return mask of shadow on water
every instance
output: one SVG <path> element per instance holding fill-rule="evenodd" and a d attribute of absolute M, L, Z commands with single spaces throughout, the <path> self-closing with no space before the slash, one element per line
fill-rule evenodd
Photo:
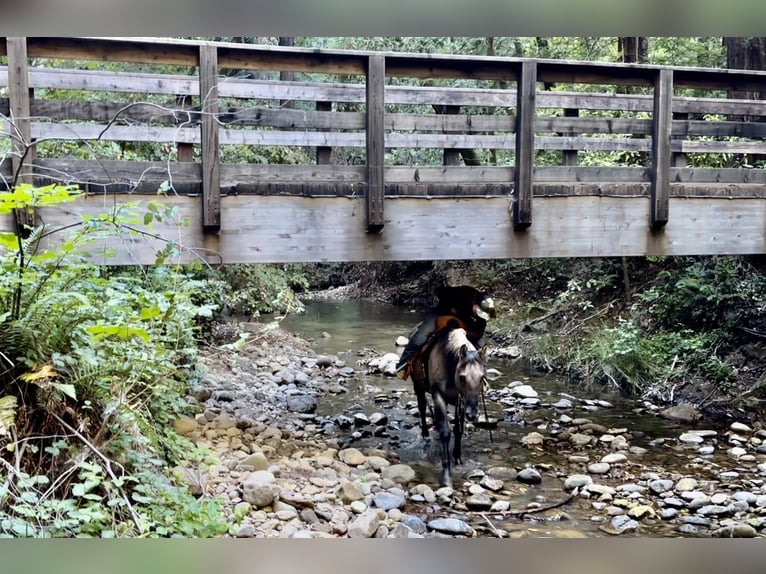
<path fill-rule="evenodd" d="M 281 324 L 283 329 L 310 341 L 316 353 L 336 355 L 358 371 L 354 377 L 344 382 L 350 392 L 322 397 L 316 415 L 332 418 L 344 414 L 381 412 L 389 419 L 387 431 L 381 437 L 370 434 L 351 440 L 351 431 L 339 431 L 339 436 L 349 446 L 360 448 L 384 448 L 415 469 L 421 481 L 433 485 L 438 484 L 440 468 L 437 439 L 432 429 L 430 441 L 421 439 L 411 382 L 376 374 L 367 374 L 357 363 L 361 349 L 373 349 L 379 353 L 398 352 L 394 342 L 399 335 L 406 336 L 422 315 L 389 304 L 367 301 L 312 301 L 307 303 L 305 314 L 289 316 Z M 645 412 L 637 412 L 634 401 L 603 389 L 573 388 L 558 377 L 538 374 L 521 363 L 492 358 L 488 364 L 504 374 L 490 385 L 497 390 L 518 379 L 537 390 L 543 404 L 556 402 L 562 394 L 609 401 L 614 408 L 588 408 L 575 400 L 575 407 L 564 411 L 543 407 L 505 412 L 502 404 L 487 400 L 487 413 L 501 422 L 492 430 L 469 428 L 464 440 L 464 464 L 456 470 L 455 483 L 457 488 L 472 470 L 496 466 L 520 468 L 531 466 L 548 470 L 541 485 L 533 486 L 511 483 L 513 508 L 523 508 L 530 502 L 551 503 L 563 498 L 562 483 L 567 474 L 587 472 L 584 464 L 574 465 L 567 459 L 568 453 L 526 447 L 519 441 L 535 429 L 545 434 L 549 425 L 564 413 L 572 418 L 585 417 L 608 428 L 628 428 L 634 436 L 631 445 L 646 446 L 652 439 L 679 434 L 665 421 Z M 568 520 L 524 522 L 525 533 L 537 536 L 604 536 L 590 517 L 593 513 L 589 500 L 577 499 L 563 509 Z M 646 462 L 646 467 L 666 469 L 674 465 L 683 473 L 686 459 L 667 451 L 659 451 L 656 458 Z M 660 530 L 652 535 L 664 535 Z"/>

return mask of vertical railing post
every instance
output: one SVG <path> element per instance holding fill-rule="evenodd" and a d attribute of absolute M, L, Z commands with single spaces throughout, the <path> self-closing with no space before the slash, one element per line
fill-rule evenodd
<path fill-rule="evenodd" d="M 652 148 L 651 183 L 651 206 L 650 225 L 651 229 L 660 229 L 667 223 L 669 216 L 669 199 L 671 150 L 672 106 L 673 90 L 673 73 L 671 69 L 660 69 L 655 80 L 654 92 Z"/>
<path fill-rule="evenodd" d="M 316 146 L 316 163 L 319 165 L 327 165 L 331 163 L 331 156 L 332 148 L 328 146 Z M 326 101 L 317 101 L 315 105 L 317 111 L 330 112 L 332 111 L 332 102 Z M 329 131 L 325 129 L 320 131 Z"/>
<path fill-rule="evenodd" d="M 12 153 L 13 185 L 24 183 L 33 183 L 33 165 L 36 158 L 36 151 L 32 137 L 31 128 L 31 92 L 29 86 L 27 42 L 25 37 L 8 37 L 6 41 L 8 64 L 8 91 L 11 122 L 10 131 L 12 143 Z M 34 215 L 31 209 L 15 210 L 16 220 L 20 232 L 26 236 L 24 226 L 34 226 Z"/>
<path fill-rule="evenodd" d="M 199 69 L 201 124 L 202 187 L 202 223 L 204 231 L 216 231 L 220 229 L 221 220 L 220 195 L 220 163 L 219 140 L 218 105 L 218 64 L 217 49 L 214 45 L 204 44 L 200 46 L 199 59 Z"/>
<path fill-rule="evenodd" d="M 443 166 L 456 166 L 460 165 L 460 151 L 456 149 L 443 148 Z M 449 105 L 445 105 L 442 109 L 441 113 L 453 115 L 454 114 L 460 114 L 460 106 Z"/>
<path fill-rule="evenodd" d="M 534 61 L 521 62 L 518 77 L 516 127 L 515 171 L 513 212 L 513 222 L 514 230 L 524 230 L 531 225 L 534 156 L 534 124 L 536 112 L 536 97 L 537 67 Z"/>
<path fill-rule="evenodd" d="M 366 82 L 366 147 L 367 169 L 366 220 L 367 230 L 371 232 L 377 232 L 381 230 L 384 224 L 385 162 L 385 128 L 384 124 L 385 104 L 385 61 L 384 56 L 375 54 L 368 57 L 368 62 Z"/>
<path fill-rule="evenodd" d="M 578 150 L 573 150 L 562 150 L 562 165 L 567 166 L 577 166 L 578 162 Z M 577 109 L 566 108 L 562 111 L 564 112 L 564 117 L 574 118 L 579 117 L 579 110 Z M 559 134 L 563 137 L 572 137 L 576 135 L 575 131 Z"/>

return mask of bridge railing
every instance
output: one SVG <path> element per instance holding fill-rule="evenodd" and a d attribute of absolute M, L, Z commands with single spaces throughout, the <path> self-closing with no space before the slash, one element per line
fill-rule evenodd
<path fill-rule="evenodd" d="M 667 223 L 669 196 L 751 196 L 762 193 L 766 170 L 748 168 L 749 157 L 766 153 L 766 104 L 758 99 L 727 99 L 727 90 L 766 92 L 766 74 L 758 72 L 485 57 L 332 51 L 184 41 L 108 38 L 6 38 L 0 44 L 7 63 L 0 70 L 0 111 L 6 118 L 4 132 L 11 161 L 0 164 L 3 179 L 77 182 L 94 192 L 155 192 L 160 186 L 178 194 L 201 194 L 203 227 L 215 231 L 221 226 L 221 197 L 232 194 L 281 194 L 366 197 L 368 231 L 383 227 L 386 196 L 511 196 L 514 228 L 521 231 L 531 225 L 533 195 L 647 195 L 652 205 L 650 224 L 655 229 Z M 121 141 L 164 144 L 162 157 L 140 162 L 118 145 Z M 70 63 L 135 63 L 136 72 L 63 68 Z M 253 154 L 253 150 L 275 147 L 304 151 L 288 156 L 287 163 L 253 163 L 278 154 Z M 306 80 L 279 81 L 278 72 L 305 72 Z M 714 98 L 684 95 L 688 90 L 717 90 Z M 447 85 L 412 85 L 411 79 L 427 79 Z M 226 153 L 245 148 L 249 153 Z"/>

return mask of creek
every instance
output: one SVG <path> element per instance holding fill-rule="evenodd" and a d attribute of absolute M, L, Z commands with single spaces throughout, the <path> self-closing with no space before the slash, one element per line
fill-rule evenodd
<path fill-rule="evenodd" d="M 630 440 L 631 451 L 625 464 L 613 465 L 608 473 L 593 475 L 593 481 L 619 490 L 613 497 L 604 498 L 612 509 L 621 496 L 620 485 L 644 484 L 642 492 L 651 493 L 651 480 L 693 477 L 708 487 L 706 496 L 723 489 L 731 493 L 746 489 L 758 496 L 763 482 L 756 473 L 754 456 L 748 465 L 732 459 L 725 440 L 728 430 L 715 428 L 717 438 L 712 438 L 713 452 L 701 453 L 698 446 L 679 443 L 678 437 L 692 428 L 665 420 L 641 402 L 611 392 L 608 388 L 588 389 L 573 386 L 558 377 L 536 372 L 522 360 L 489 358 L 489 365 L 503 374 L 490 383 L 489 397 L 499 398 L 497 393 L 516 380 L 530 386 L 539 394 L 540 404 L 520 407 L 507 401 L 486 399 L 486 413 L 500 422 L 492 429 L 469 428 L 463 444 L 464 464 L 455 470 L 456 489 L 465 480 L 476 482 L 487 467 L 536 468 L 542 476 L 541 484 L 514 484 L 509 495 L 510 508 L 524 508 L 531 503 L 549 505 L 567 497 L 562 487 L 566 478 L 576 474 L 589 475 L 589 465 L 612 452 L 603 436 L 620 429 Z M 343 382 L 349 392 L 322 396 L 315 414 L 326 422 L 343 415 L 383 413 L 387 422 L 384 432 L 328 426 L 326 432 L 335 432 L 343 445 L 363 449 L 379 448 L 387 450 L 415 469 L 424 483 L 438 484 L 440 466 L 434 430 L 429 444 L 421 440 L 411 383 L 377 373 L 367 373 L 359 361 L 373 350 L 378 353 L 397 352 L 395 338 L 407 334 L 422 316 L 387 303 L 355 301 L 309 301 L 302 315 L 291 315 L 282 320 L 281 328 L 310 342 L 317 353 L 336 356 L 355 369 L 354 375 Z M 496 524 L 514 536 L 588 537 L 605 535 L 601 528 L 618 512 L 604 513 L 594 497 L 578 497 L 558 509 L 517 519 L 500 519 Z M 564 423 L 583 418 L 605 429 L 586 450 L 569 449 L 566 441 L 546 447 L 523 444 L 522 439 L 534 431 L 548 436 L 571 431 Z M 650 536 L 709 535 L 692 520 L 680 520 L 688 509 L 683 509 L 680 516 L 658 518 L 665 498 L 683 493 L 670 490 L 664 494 L 657 492 L 657 520 L 642 521 L 641 529 L 626 534 Z M 571 407 L 558 408 L 551 406 L 564 397 L 571 402 Z M 624 490 L 625 509 L 629 508 L 631 489 Z"/>

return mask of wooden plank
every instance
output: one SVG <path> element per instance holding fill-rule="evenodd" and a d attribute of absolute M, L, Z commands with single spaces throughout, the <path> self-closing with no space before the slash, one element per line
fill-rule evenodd
<path fill-rule="evenodd" d="M 562 165 L 567 166 L 576 166 L 578 162 L 578 154 L 577 150 L 562 150 Z M 580 115 L 578 109 L 565 108 L 564 111 L 564 118 L 576 118 Z M 573 137 L 576 132 L 569 131 L 557 134 L 563 137 Z"/>
<path fill-rule="evenodd" d="M 328 146 L 316 146 L 316 163 L 320 165 L 325 164 L 330 164 L 331 158 L 332 148 Z M 332 111 L 332 102 L 316 102 L 316 110 L 321 113 L 325 113 L 325 117 L 329 119 L 338 115 L 339 114 L 326 113 Z M 320 129 L 328 130 L 330 127 L 341 128 L 337 124 L 324 126 Z M 290 110 L 291 113 L 295 113 L 305 117 L 305 115 L 302 111 Z M 362 114 L 354 114 L 354 118 L 359 117 L 360 123 L 364 121 Z M 366 127 L 363 123 L 360 128 Z"/>
<path fill-rule="evenodd" d="M 201 45 L 199 55 L 199 84 L 202 115 L 201 132 L 202 186 L 202 226 L 205 231 L 217 231 L 221 224 L 220 199 L 220 164 L 219 141 L 219 125 L 216 117 L 218 113 L 218 71 L 217 52 L 215 47 L 211 45 Z"/>
<path fill-rule="evenodd" d="M 673 71 L 668 69 L 661 69 L 657 75 L 654 91 L 653 129 L 652 140 L 651 188 L 651 201 L 650 224 L 651 229 L 655 230 L 666 225 L 668 221 L 671 153 L 671 135 L 673 84 Z"/>
<path fill-rule="evenodd" d="M 382 55 L 369 56 L 367 72 L 367 87 L 366 110 L 367 117 L 366 146 L 367 183 L 366 202 L 366 225 L 367 231 L 378 232 L 382 229 L 384 222 L 385 164 L 385 129 L 384 125 L 385 105 L 385 60 Z"/>
<path fill-rule="evenodd" d="M 26 39 L 22 37 L 7 37 L 6 42 L 9 65 L 8 72 L 8 88 L 10 115 L 10 123 L 9 127 L 12 154 L 11 161 L 13 172 L 12 181 L 16 184 L 33 183 L 33 166 L 36 156 L 36 150 L 30 122 L 30 88 L 28 82 L 28 59 Z M 23 226 L 34 226 L 35 222 L 34 211 L 30 208 L 14 210 L 17 227 L 16 231 L 26 237 L 29 232 Z"/>
<path fill-rule="evenodd" d="M 455 259 L 636 256 L 645 255 L 744 254 L 765 253 L 766 202 L 760 199 L 671 198 L 672 217 L 661 234 L 652 233 L 644 223 L 650 216 L 650 206 L 645 197 L 537 197 L 535 204 L 535 225 L 523 234 L 511 233 L 512 223 L 506 214 L 509 197 L 477 198 L 390 198 L 387 202 L 385 235 L 367 234 L 356 218 L 365 210 L 364 199 L 263 196 L 231 196 L 222 198 L 222 224 L 220 234 L 204 234 L 198 226 L 178 227 L 168 220 L 156 224 L 147 231 L 208 255 L 210 263 L 445 260 Z M 87 247 L 98 264 L 153 264 L 156 251 L 166 244 L 150 237 L 132 235 Z M 52 229 L 80 221 L 83 213 L 100 213 L 112 209 L 112 200 L 135 202 L 136 196 L 124 195 L 111 198 L 106 206 L 102 197 L 95 196 L 67 205 L 67 209 L 47 208 L 40 210 L 43 219 Z M 195 198 L 169 197 L 162 200 L 179 207 L 181 217 L 193 221 L 201 218 L 201 205 Z M 54 247 L 66 238 L 65 232 L 50 235 L 48 245 Z M 115 247 L 116 257 L 105 257 L 100 247 Z M 185 252 L 182 261 L 193 260 L 192 254 Z M 460 221 L 460 225 L 449 225 L 449 221 Z"/>
<path fill-rule="evenodd" d="M 534 121 L 536 113 L 536 92 L 537 70 L 535 62 L 524 62 L 521 66 L 518 89 L 515 161 L 515 170 L 513 200 L 513 227 L 515 231 L 527 229 L 531 225 L 532 209 L 533 176 L 535 152 Z"/>

